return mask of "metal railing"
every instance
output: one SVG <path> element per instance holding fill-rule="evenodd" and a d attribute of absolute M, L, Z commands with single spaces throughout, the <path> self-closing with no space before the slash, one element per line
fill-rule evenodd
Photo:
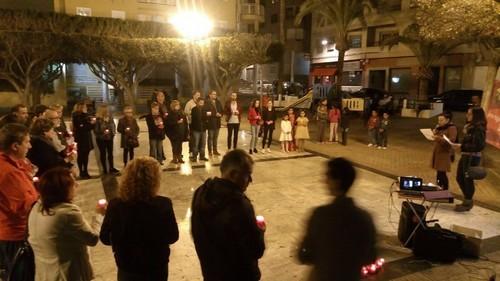
<path fill-rule="evenodd" d="M 255 4 L 246 3 L 241 5 L 241 14 L 244 15 L 253 15 L 260 16 L 264 17 L 264 6 Z"/>

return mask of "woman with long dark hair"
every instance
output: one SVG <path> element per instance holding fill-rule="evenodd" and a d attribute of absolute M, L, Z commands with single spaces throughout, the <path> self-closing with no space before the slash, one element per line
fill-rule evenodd
<path fill-rule="evenodd" d="M 96 122 L 96 116 L 90 116 L 87 112 L 87 105 L 82 101 L 76 104 L 72 116 L 72 124 L 74 135 L 75 142 L 77 143 L 77 163 L 80 174 L 80 179 L 89 179 L 91 178 L 88 172 L 88 168 L 89 154 L 93 147 L 91 132 L 93 129 Z"/>
<path fill-rule="evenodd" d="M 454 144 L 455 148 L 460 148 L 461 152 L 461 157 L 457 169 L 456 179 L 464 196 L 463 203 L 455 206 L 455 211 L 460 212 L 469 211 L 473 206 L 473 197 L 475 190 L 474 181 L 468 174 L 469 167 L 478 166 L 480 163 L 482 155 L 482 150 L 484 150 L 486 143 L 486 127 L 487 123 L 485 113 L 483 109 L 479 107 L 473 107 L 468 110 L 466 116 L 467 122 L 463 129 L 464 136 L 460 144 Z"/>
<path fill-rule="evenodd" d="M 85 220 L 79 207 L 72 203 L 74 197 L 77 184 L 69 169 L 58 167 L 44 173 L 40 180 L 38 187 L 41 198 L 33 207 L 30 213 L 28 223 L 29 236 L 28 240 L 34 252 L 35 258 L 35 280 L 45 281 L 56 280 L 89 281 L 94 278 L 93 272 L 88 253 L 87 246 L 95 246 L 98 241 L 98 234 Z"/>
<path fill-rule="evenodd" d="M 255 99 L 252 103 L 249 109 L 248 118 L 251 128 L 251 138 L 249 150 L 249 154 L 256 153 L 258 152 L 256 148 L 258 137 L 259 130 L 262 120 L 260 110 L 260 101 L 259 99 Z"/>
<path fill-rule="evenodd" d="M 169 198 L 157 195 L 160 187 L 161 178 L 160 165 L 156 159 L 146 156 L 135 159 L 126 166 L 119 187 L 119 193 L 118 198 L 111 200 L 107 208 L 100 234 L 101 241 L 106 245 L 112 246 L 118 270 L 118 281 L 127 281 L 158 280 L 166 281 L 168 277 L 168 266 L 170 251 L 169 245 L 175 243 L 179 236 L 178 228 L 173 209 L 172 202 Z"/>

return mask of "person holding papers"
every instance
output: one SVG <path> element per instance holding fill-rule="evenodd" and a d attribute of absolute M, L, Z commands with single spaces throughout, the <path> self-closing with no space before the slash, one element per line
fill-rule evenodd
<path fill-rule="evenodd" d="M 445 112 L 438 115 L 438 122 L 437 126 L 433 130 L 434 136 L 434 140 L 435 144 L 432 156 L 432 168 L 437 171 L 437 179 L 436 183 L 443 189 L 448 190 L 449 184 L 447 174 L 450 170 L 451 166 L 451 161 L 453 153 L 453 148 L 444 138 L 445 135 L 451 142 L 455 142 L 457 137 L 457 128 L 451 120 L 452 116 L 450 112 Z"/>

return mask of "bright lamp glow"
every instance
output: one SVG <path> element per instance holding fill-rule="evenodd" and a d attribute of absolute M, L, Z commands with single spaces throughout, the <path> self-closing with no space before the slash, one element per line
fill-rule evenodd
<path fill-rule="evenodd" d="M 392 77 L 392 79 L 391 79 L 393 83 L 397 83 L 396 84 L 400 82 L 400 77 L 394 76 L 396 77 Z"/>
<path fill-rule="evenodd" d="M 194 11 L 182 11 L 174 15 L 169 21 L 176 29 L 182 36 L 188 39 L 198 39 L 202 38 L 207 37 L 213 28 L 213 24 L 211 20 L 204 14 Z"/>
<path fill-rule="evenodd" d="M 321 42 L 322 45 L 325 46 L 329 43 L 328 42 L 326 39 L 323 39 Z"/>

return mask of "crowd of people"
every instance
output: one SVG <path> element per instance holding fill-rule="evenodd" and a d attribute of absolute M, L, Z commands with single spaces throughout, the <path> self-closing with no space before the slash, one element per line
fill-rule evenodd
<path fill-rule="evenodd" d="M 192 200 L 191 232 L 205 281 L 261 280 L 258 262 L 265 252 L 264 236 L 266 228 L 265 220 L 255 214 L 252 203 L 245 193 L 251 182 L 254 162 L 250 154 L 257 153 L 257 138 L 262 133 L 262 151 L 269 152 L 277 115 L 272 102 L 253 100 L 248 113 L 252 136 L 248 153 L 237 148 L 242 107 L 235 92 L 224 106 L 218 101 L 216 92 L 212 91 L 205 100 L 198 91 L 182 110 L 178 100 L 167 101 L 163 92 L 156 92 L 148 113 L 144 117 L 148 126 L 150 155 L 134 158 L 134 149 L 139 146 L 139 127 L 131 106 L 125 106 L 116 126 L 108 106 L 102 105 L 94 113 L 89 111 L 86 102 L 77 103 L 73 111 L 70 131 L 64 125 L 61 106 L 38 107 L 34 118 L 29 118 L 28 107 L 16 105 L 0 124 L 0 259 L 0 279 L 16 273 L 12 268 L 15 255 L 27 239 L 35 254 L 36 280 L 91 280 L 94 276 L 87 248 L 100 242 L 113 248 L 119 280 L 167 280 L 170 245 L 180 239 L 172 199 L 158 195 L 162 175 L 160 168 L 164 160 L 163 141 L 167 136 L 172 144 L 173 163 L 183 163 L 182 142 L 189 141 L 190 161 L 206 161 L 205 148 L 209 157 L 220 155 L 216 144 L 224 115 L 228 124 L 227 152 L 222 159 L 220 166 L 221 177 L 210 178 L 195 190 Z M 369 214 L 357 207 L 347 194 L 357 175 L 351 163 L 343 158 L 335 158 L 328 162 L 325 176 L 328 189 L 335 198 L 331 203 L 316 209 L 311 216 L 297 255 L 299 262 L 313 265 L 310 280 L 359 280 L 362 266 L 375 260 L 375 227 Z M 457 138 L 457 129 L 448 113 L 440 114 L 435 130 L 435 148 L 432 161 L 439 185 L 447 190 L 449 183 L 446 175 L 454 158 L 454 150 L 460 149 L 461 153 L 457 171 L 457 181 L 465 197 L 463 203 L 456 206 L 456 211 L 468 211 L 473 207 L 474 181 L 468 169 L 479 164 L 485 144 L 486 121 L 484 111 L 477 106 L 467 111 L 467 121 L 460 144 Z M 104 216 L 102 224 L 97 220 L 87 223 L 79 207 L 73 203 L 77 187 L 76 168 L 81 179 L 89 178 L 88 156 L 93 147 L 92 133 L 96 140 L 104 173 L 119 173 L 113 162 L 113 137 L 121 133 L 120 145 L 123 150 L 124 171 L 120 180 L 118 197 L 105 204 L 98 204 L 97 212 Z M 304 149 L 304 140 L 309 139 L 307 112 L 300 111 L 298 118 L 292 109 L 281 116 L 280 137 L 283 152 Z M 338 140 L 337 127 L 349 113 L 336 107 L 328 110 L 325 103 L 320 103 L 315 118 L 324 131 L 330 122 L 331 141 Z M 387 142 L 388 115 L 381 120 L 368 120 L 374 125 L 378 145 L 383 148 Z M 21 280 L 14 275 L 10 280 Z"/>

